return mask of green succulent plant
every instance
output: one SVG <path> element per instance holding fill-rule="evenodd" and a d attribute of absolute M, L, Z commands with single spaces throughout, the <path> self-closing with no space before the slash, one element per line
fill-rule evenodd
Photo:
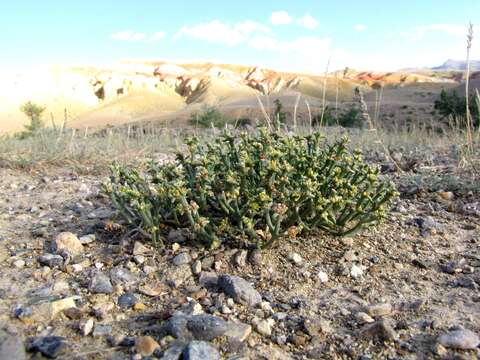
<path fill-rule="evenodd" d="M 393 185 L 379 179 L 378 170 L 365 163 L 360 152 L 351 153 L 347 148 L 348 139 L 342 138 L 331 145 L 317 132 L 305 136 L 284 134 L 260 129 L 259 133 L 242 133 L 238 137 L 226 132 L 210 143 L 203 144 L 195 137 L 186 140 L 188 151 L 177 154 L 175 162 L 164 164 L 150 163 L 145 172 L 116 165 L 112 165 L 112 175 L 103 185 L 103 190 L 126 221 L 157 243 L 162 244 L 162 228 L 188 228 L 197 240 L 211 247 L 241 239 L 259 248 L 271 247 L 281 239 L 291 237 L 317 229 L 339 236 L 352 235 L 365 228 L 376 224 L 384 218 L 389 205 L 397 193 Z"/>

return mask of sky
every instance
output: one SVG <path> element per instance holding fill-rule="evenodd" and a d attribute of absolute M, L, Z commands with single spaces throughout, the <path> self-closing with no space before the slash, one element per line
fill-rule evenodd
<path fill-rule="evenodd" d="M 449 58 L 464 59 L 466 55 L 466 39 L 467 25 L 471 21 L 476 32 L 471 56 L 480 60 L 480 15 L 480 0 L 328 0 L 275 0 L 245 0 L 239 1 L 187 0 L 168 1 L 158 0 L 42 0 L 17 0 L 2 2 L 0 17 L 0 68 L 5 71 L 52 64 L 75 65 L 108 65 L 124 59 L 163 60 L 178 62 L 209 61 L 213 62 L 264 66 L 272 69 L 316 73 L 348 67 L 363 70 L 393 70 L 412 67 L 429 67 L 439 65 Z"/>

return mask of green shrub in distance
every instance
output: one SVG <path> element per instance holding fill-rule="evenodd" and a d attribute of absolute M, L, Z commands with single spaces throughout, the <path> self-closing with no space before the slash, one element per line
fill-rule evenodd
<path fill-rule="evenodd" d="M 282 239 L 318 229 L 337 236 L 351 235 L 382 220 L 392 199 L 397 195 L 393 185 L 379 180 L 378 171 L 363 162 L 360 152 L 351 153 L 347 148 L 347 139 L 342 139 L 330 145 L 318 132 L 305 136 L 270 132 L 262 128 L 258 134 L 244 133 L 236 137 L 226 132 L 211 143 L 203 144 L 196 138 L 187 139 L 188 150 L 185 154 L 178 153 L 173 163 L 161 164 L 151 163 L 143 173 L 136 169 L 113 165 L 111 177 L 103 184 L 102 189 L 127 222 L 157 243 L 161 243 L 162 228 L 189 228 L 197 240 L 211 247 L 217 247 L 221 243 L 229 244 L 241 242 L 261 248 L 272 246 Z"/>
<path fill-rule="evenodd" d="M 197 127 L 208 128 L 210 127 L 221 128 L 225 127 L 226 124 L 231 122 L 231 120 L 215 107 L 209 107 L 198 113 L 192 113 L 189 119 L 190 125 Z"/>
<path fill-rule="evenodd" d="M 30 120 L 29 124 L 25 125 L 25 131 L 20 134 L 20 138 L 25 138 L 32 135 L 36 133 L 40 130 L 45 126 L 42 120 L 42 115 L 45 110 L 45 107 L 34 103 L 30 101 L 27 101 L 20 106 L 20 111 L 24 113 Z"/>
<path fill-rule="evenodd" d="M 461 96 L 455 91 L 449 92 L 442 90 L 440 95 L 438 99 L 434 102 L 434 107 L 442 116 L 447 117 L 451 116 L 458 118 L 466 118 L 466 96 Z M 470 95 L 469 108 L 473 123 L 474 126 L 479 126 L 480 120 L 480 105 L 477 101 L 476 96 Z"/>
<path fill-rule="evenodd" d="M 353 105 L 348 108 L 342 111 L 337 115 L 335 114 L 335 110 L 328 106 L 326 106 L 323 116 L 323 122 L 321 114 L 316 114 L 312 119 L 312 125 L 315 126 L 323 125 L 324 126 L 333 126 L 337 125 L 345 127 L 359 127 L 361 123 L 360 111 L 357 106 Z"/>

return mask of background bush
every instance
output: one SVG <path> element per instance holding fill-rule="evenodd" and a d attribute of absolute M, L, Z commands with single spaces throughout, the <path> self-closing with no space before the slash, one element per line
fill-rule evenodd
<path fill-rule="evenodd" d="M 460 96 L 455 90 L 449 93 L 442 89 L 439 99 L 436 100 L 434 105 L 435 109 L 439 111 L 439 113 L 445 117 L 449 117 L 450 116 L 459 119 L 466 119 L 466 96 Z M 469 106 L 470 112 L 474 126 L 479 126 L 480 120 L 480 115 L 478 99 L 472 95 L 470 97 Z M 464 120 L 462 125 L 466 125 L 465 124 Z"/>
<path fill-rule="evenodd" d="M 396 194 L 393 185 L 380 181 L 377 170 L 364 163 L 359 152 L 352 154 L 347 150 L 345 138 L 328 145 L 318 132 L 305 136 L 291 136 L 261 129 L 258 134 L 245 133 L 237 138 L 227 132 L 209 144 L 201 144 L 197 138 L 187 140 L 188 149 L 186 153 L 178 153 L 175 162 L 167 164 L 150 163 L 145 173 L 114 164 L 111 177 L 103 186 L 103 192 L 109 196 L 115 206 L 128 222 L 156 242 L 161 242 L 162 228 L 189 228 L 197 240 L 215 248 L 222 242 L 242 241 L 260 248 L 273 245 L 279 239 L 318 229 L 334 235 L 351 235 L 368 226 L 378 223 L 385 215 L 387 207 Z"/>
<path fill-rule="evenodd" d="M 208 128 L 210 127 L 221 128 L 225 127 L 225 125 L 231 122 L 231 119 L 226 116 L 220 111 L 214 107 L 209 107 L 200 112 L 196 112 L 191 114 L 189 120 L 190 125 L 197 127 Z"/>
<path fill-rule="evenodd" d="M 34 103 L 29 101 L 21 105 L 20 109 L 29 119 L 29 124 L 25 125 L 25 131 L 20 134 L 20 138 L 25 138 L 35 134 L 45 126 L 42 120 L 42 116 L 44 111 L 45 111 L 45 107 Z"/>
<path fill-rule="evenodd" d="M 360 112 L 359 108 L 355 105 L 351 105 L 350 107 L 339 112 L 328 106 L 325 109 L 323 116 L 323 124 L 321 124 L 322 120 L 322 114 L 316 114 L 312 119 L 312 126 L 318 126 L 322 125 L 327 126 L 359 127 L 360 127 L 362 121 L 361 120 Z"/>

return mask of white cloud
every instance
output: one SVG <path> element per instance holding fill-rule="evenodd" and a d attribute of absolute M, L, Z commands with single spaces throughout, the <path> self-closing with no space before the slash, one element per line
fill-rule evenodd
<path fill-rule="evenodd" d="M 271 14 L 270 18 L 270 22 L 274 25 L 286 25 L 292 23 L 293 20 L 287 11 L 276 11 Z"/>
<path fill-rule="evenodd" d="M 157 41 L 162 39 L 165 38 L 166 34 L 165 32 L 161 31 L 157 32 L 156 32 L 151 35 L 148 40 L 154 42 L 152 41 Z"/>
<path fill-rule="evenodd" d="M 354 26 L 354 29 L 357 31 L 362 31 L 366 30 L 367 26 L 363 24 L 358 24 Z"/>
<path fill-rule="evenodd" d="M 200 24 L 189 27 L 185 26 L 180 29 L 175 36 L 175 38 L 186 36 L 214 43 L 225 44 L 231 46 L 237 45 L 247 41 L 252 34 L 257 33 L 268 33 L 272 31 L 265 25 L 249 20 L 230 25 L 219 20 L 214 20 L 208 23 Z"/>
<path fill-rule="evenodd" d="M 146 34 L 145 33 L 141 33 L 135 32 L 128 30 L 124 30 L 126 31 L 121 31 L 113 34 L 112 33 L 110 37 L 115 40 L 124 41 L 134 41 L 132 42 L 145 40 L 146 36 Z"/>
<path fill-rule="evenodd" d="M 418 26 L 412 29 L 408 34 L 412 41 L 416 41 L 420 40 L 428 33 L 434 32 L 441 33 L 456 37 L 465 37 L 467 33 L 467 25 L 449 24 L 434 24 Z"/>
<path fill-rule="evenodd" d="M 307 12 L 302 18 L 298 19 L 297 23 L 304 27 L 311 30 L 315 29 L 319 26 L 319 22 L 313 17 L 309 14 Z"/>

